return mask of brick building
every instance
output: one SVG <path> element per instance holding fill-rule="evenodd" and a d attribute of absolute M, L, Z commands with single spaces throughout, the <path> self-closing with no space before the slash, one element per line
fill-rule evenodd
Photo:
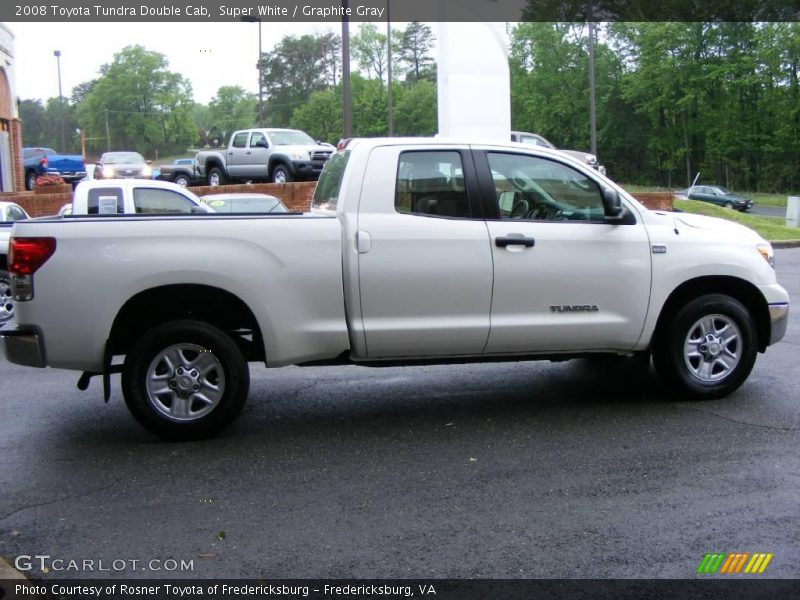
<path fill-rule="evenodd" d="M 14 68 L 14 33 L 4 24 L 0 23 L 0 192 L 24 191 L 24 172 L 22 162 L 22 129 L 18 114 L 16 99 Z"/>

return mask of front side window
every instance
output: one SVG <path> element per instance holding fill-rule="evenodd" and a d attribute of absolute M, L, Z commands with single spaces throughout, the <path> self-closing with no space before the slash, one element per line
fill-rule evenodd
<path fill-rule="evenodd" d="M 263 133 L 259 132 L 253 132 L 250 138 L 250 148 L 257 147 L 261 142 L 263 147 L 266 143 L 266 137 Z"/>
<path fill-rule="evenodd" d="M 464 176 L 461 154 L 456 151 L 408 151 L 400 154 L 396 184 L 395 207 L 398 213 L 445 217 L 469 218 L 471 214 Z"/>
<path fill-rule="evenodd" d="M 232 143 L 232 147 L 237 148 L 245 148 L 247 144 L 248 132 L 241 132 L 234 135 Z"/>
<path fill-rule="evenodd" d="M 187 198 L 176 192 L 169 190 L 154 188 L 136 188 L 134 191 L 134 205 L 136 214 L 160 214 L 191 213 L 195 205 Z"/>
<path fill-rule="evenodd" d="M 576 169 L 553 160 L 525 155 L 489 152 L 488 158 L 492 173 L 500 217 L 504 219 L 519 219 L 545 221 L 571 221 L 604 222 L 604 209 L 601 189 L 597 183 Z"/>

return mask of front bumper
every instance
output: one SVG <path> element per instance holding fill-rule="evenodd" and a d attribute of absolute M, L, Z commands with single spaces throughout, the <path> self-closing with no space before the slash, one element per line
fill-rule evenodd
<path fill-rule="evenodd" d="M 325 161 L 308 161 L 296 160 L 291 163 L 296 177 L 307 179 L 318 179 L 321 172 L 325 164 Z"/>
<path fill-rule="evenodd" d="M 0 329 L 0 345 L 7 360 L 12 363 L 20 365 L 41 368 L 46 367 L 44 344 L 40 333 L 32 328 L 18 326 L 9 322 L 4 328 Z"/>
<path fill-rule="evenodd" d="M 771 326 L 770 345 L 774 344 L 779 341 L 784 337 L 788 326 L 789 308 L 789 303 L 781 303 L 779 304 L 770 304 L 769 307 Z"/>

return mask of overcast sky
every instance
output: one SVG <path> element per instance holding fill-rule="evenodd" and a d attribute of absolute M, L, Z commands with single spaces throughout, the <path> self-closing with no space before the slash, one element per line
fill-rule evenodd
<path fill-rule="evenodd" d="M 253 93 L 258 91 L 256 64 L 258 53 L 258 24 L 242 22 L 205 23 L 6 23 L 15 35 L 15 68 L 17 94 L 20 99 L 45 99 L 58 96 L 57 63 L 53 51 L 61 50 L 62 93 L 68 98 L 76 85 L 97 77 L 100 66 L 113 60 L 113 55 L 126 46 L 136 44 L 165 55 L 169 62 L 169 69 L 191 80 L 195 101 L 206 104 L 222 85 L 238 85 Z M 286 35 L 331 31 L 340 32 L 340 28 L 324 23 L 263 23 L 262 48 L 267 52 Z"/>

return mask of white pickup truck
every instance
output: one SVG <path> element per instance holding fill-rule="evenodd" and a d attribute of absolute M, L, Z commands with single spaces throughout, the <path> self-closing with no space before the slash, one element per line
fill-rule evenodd
<path fill-rule="evenodd" d="M 157 214 L 183 214 L 209 212 L 209 208 L 194 194 L 182 186 L 171 182 L 141 179 L 107 179 L 103 180 L 89 180 L 81 182 L 74 191 L 70 215 L 107 215 L 130 214 L 150 215 Z"/>
<path fill-rule="evenodd" d="M 7 359 L 17 364 L 85 371 L 78 386 L 85 388 L 91 375 L 102 374 L 107 398 L 110 373 L 121 371 L 123 396 L 134 416 L 149 430 L 168 438 L 195 438 L 216 433 L 239 413 L 249 392 L 248 362 L 263 362 L 268 367 L 350 362 L 375 365 L 421 362 L 556 359 L 601 354 L 652 356 L 660 377 L 694 398 L 726 396 L 744 383 L 759 353 L 785 335 L 789 295 L 776 281 L 772 247 L 753 231 L 730 222 L 686 214 L 649 211 L 603 175 L 561 153 L 514 143 L 477 143 L 430 139 L 353 140 L 329 159 L 318 183 L 310 213 L 242 217 L 218 214 L 29 221 L 14 225 L 10 265 L 18 313 L 13 327 L 0 330 Z"/>

